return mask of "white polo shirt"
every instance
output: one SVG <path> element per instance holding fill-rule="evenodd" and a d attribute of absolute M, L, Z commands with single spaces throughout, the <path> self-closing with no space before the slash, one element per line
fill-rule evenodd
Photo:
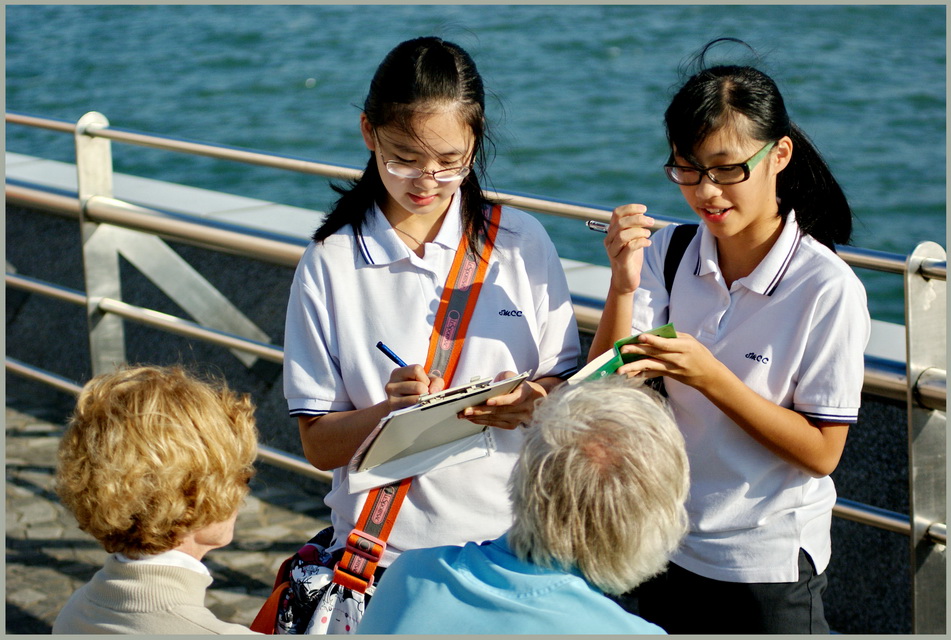
<path fill-rule="evenodd" d="M 801 232 L 791 211 L 776 243 L 754 271 L 727 289 L 718 266 L 716 240 L 703 226 L 688 246 L 679 267 L 670 301 L 664 286 L 663 265 L 673 226 L 658 232 L 646 252 L 641 287 L 635 294 L 634 326 L 647 329 L 671 321 L 678 331 L 692 334 L 745 383 L 763 397 L 819 421 L 854 423 L 857 419 L 864 376 L 864 350 L 871 330 L 864 287 L 849 266 L 824 245 Z M 678 424 L 684 435 L 691 467 L 691 487 L 687 505 L 691 529 L 672 561 L 698 575 L 730 582 L 790 582 L 798 579 L 798 552 L 801 546 L 812 558 L 819 573 L 826 568 L 830 555 L 831 511 L 837 497 L 831 477 L 812 478 L 759 444 L 695 389 L 665 377 L 666 386 Z"/>
<path fill-rule="evenodd" d="M 357 237 L 349 225 L 320 244 L 310 244 L 299 263 L 290 292 L 285 333 L 284 389 L 291 415 L 312 415 L 369 407 L 385 399 L 384 387 L 396 365 L 374 346 L 381 340 L 407 363 L 425 364 L 435 313 L 462 231 L 456 196 L 434 241 L 426 245 L 424 258 L 418 257 L 403 243 L 376 206 Z M 580 352 L 578 333 L 565 276 L 553 245 L 540 222 L 523 212 L 503 207 L 501 225 L 454 379 L 458 384 L 476 376 L 493 377 L 501 371 L 530 372 L 530 379 L 567 375 L 575 369 Z M 390 536 L 381 566 L 388 566 L 401 550 L 494 539 L 512 524 L 507 482 L 523 440 L 522 430 L 487 429 L 490 455 L 416 476 Z M 337 468 L 327 502 L 339 542 L 355 525 L 367 493 L 349 494 L 347 469 Z"/>

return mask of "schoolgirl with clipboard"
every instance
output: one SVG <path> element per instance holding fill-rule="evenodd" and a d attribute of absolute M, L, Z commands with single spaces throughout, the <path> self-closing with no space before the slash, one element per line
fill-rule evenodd
<path fill-rule="evenodd" d="M 286 323 L 284 385 L 290 414 L 298 418 L 304 454 L 316 467 L 334 472 L 333 487 L 324 500 L 332 510 L 333 533 L 320 549 L 333 557 L 333 581 L 360 605 L 339 618 L 359 617 L 375 576 L 404 550 L 496 538 L 512 524 L 506 484 L 522 443 L 522 424 L 530 418 L 533 403 L 575 369 L 580 349 L 566 280 L 553 245 L 541 225 L 525 213 L 485 201 L 479 181 L 487 156 L 483 83 L 470 56 L 458 46 L 431 36 L 403 42 L 390 52 L 376 71 L 359 121 L 370 158 L 362 178 L 347 188 L 336 188 L 341 195 L 304 253 L 292 283 Z M 482 435 L 480 456 L 372 491 L 350 491 L 347 464 L 369 433 L 390 412 L 413 405 L 419 397 L 476 377 L 507 378 L 528 370 L 531 377 L 512 392 L 466 410 L 461 418 L 490 427 Z M 382 341 L 410 365 L 395 367 L 374 345 Z M 356 622 L 341 618 L 339 630 L 350 631 Z"/>

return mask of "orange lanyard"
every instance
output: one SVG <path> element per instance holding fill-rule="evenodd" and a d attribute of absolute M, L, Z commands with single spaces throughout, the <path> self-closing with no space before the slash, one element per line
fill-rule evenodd
<path fill-rule="evenodd" d="M 455 257 L 444 287 L 430 340 L 426 366 L 427 371 L 450 382 L 457 366 L 466 332 L 480 292 L 493 248 L 501 217 L 501 205 L 495 205 L 492 210 L 488 233 L 481 249 L 470 252 L 465 234 L 461 238 Z M 355 527 L 348 535 L 343 555 L 334 572 L 333 582 L 363 594 L 373 583 L 373 576 L 386 548 L 386 542 L 413 478 L 407 478 L 370 491 Z"/>

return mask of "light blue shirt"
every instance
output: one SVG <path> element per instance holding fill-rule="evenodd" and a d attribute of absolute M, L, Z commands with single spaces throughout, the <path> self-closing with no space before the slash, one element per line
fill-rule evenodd
<path fill-rule="evenodd" d="M 493 541 L 406 551 L 386 570 L 357 630 L 362 634 L 663 634 L 663 629 L 628 612 L 588 583 L 579 573 L 541 568 L 518 559 L 511 551 L 505 535 Z"/>

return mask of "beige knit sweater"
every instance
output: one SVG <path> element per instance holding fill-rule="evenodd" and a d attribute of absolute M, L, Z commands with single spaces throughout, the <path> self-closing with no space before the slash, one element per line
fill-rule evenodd
<path fill-rule="evenodd" d="M 212 581 L 211 577 L 181 567 L 120 562 L 110 555 L 101 570 L 96 573 L 90 581 L 71 596 L 55 621 L 52 630 L 54 634 L 103 633 L 134 634 L 248 634 L 253 633 L 246 627 L 221 621 L 204 606 L 205 591 Z"/>

